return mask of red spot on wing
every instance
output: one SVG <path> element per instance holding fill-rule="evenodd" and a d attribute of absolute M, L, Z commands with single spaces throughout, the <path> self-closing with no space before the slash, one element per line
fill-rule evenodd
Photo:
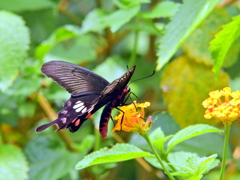
<path fill-rule="evenodd" d="M 77 119 L 74 124 L 75 126 L 79 126 L 80 123 L 80 119 Z"/>
<path fill-rule="evenodd" d="M 86 117 L 86 119 L 87 119 L 93 114 L 89 113 L 88 114 Z"/>

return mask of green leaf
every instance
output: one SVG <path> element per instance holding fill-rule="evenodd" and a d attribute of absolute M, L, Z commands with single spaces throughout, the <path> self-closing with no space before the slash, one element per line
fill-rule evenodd
<path fill-rule="evenodd" d="M 103 18 L 102 22 L 108 27 L 110 27 L 110 28 L 113 33 L 115 32 L 125 24 L 129 22 L 140 10 L 140 6 L 134 6 L 134 7 L 126 9 L 122 9 L 118 10 L 107 16 Z"/>
<path fill-rule="evenodd" d="M 22 1 L 16 0 L 9 0 L 5 1 L 0 1 L 0 9 L 4 9 L 6 10 L 18 12 L 23 11 L 33 11 L 42 9 L 51 8 L 55 5 L 53 2 L 54 1 L 46 0 L 33 0 L 35 1 L 29 0 L 20 0 Z"/>
<path fill-rule="evenodd" d="M 193 125 L 188 127 L 181 130 L 172 137 L 168 143 L 168 148 L 167 152 L 170 152 L 172 148 L 183 141 L 184 141 L 193 137 L 208 133 L 217 132 L 219 133 L 222 132 L 221 130 L 212 126 L 204 124 L 196 124 L 198 125 Z"/>
<path fill-rule="evenodd" d="M 174 166 L 176 170 L 181 170 L 181 167 L 178 167 L 185 165 L 186 160 L 190 157 L 194 156 L 198 157 L 199 156 L 195 153 L 185 152 L 175 152 L 173 153 L 169 153 L 167 157 L 162 156 L 164 157 L 161 159 L 168 159 L 168 163 L 164 161 L 163 162 L 166 167 L 168 167 L 169 170 L 173 170 L 171 169 L 173 168 L 168 165 L 176 165 Z M 153 166 L 159 169 L 163 169 L 156 157 L 146 157 L 145 160 Z"/>
<path fill-rule="evenodd" d="M 174 175 L 183 176 L 184 176 L 185 179 L 190 180 L 199 180 L 202 178 L 203 174 L 205 174 L 215 167 L 219 164 L 219 160 L 216 159 L 217 155 L 215 154 L 212 155 L 207 157 L 202 157 L 202 158 L 195 156 L 189 157 L 186 161 L 185 165 L 177 165 L 183 170 L 181 170 L 178 172 L 174 173 Z"/>
<path fill-rule="evenodd" d="M 191 157 L 199 157 L 197 153 L 187 152 L 182 151 L 178 151 L 178 152 L 169 153 L 168 155 L 168 159 L 170 164 L 174 165 L 174 166 L 177 171 L 181 171 L 182 170 L 180 166 L 185 166 L 187 159 Z"/>
<path fill-rule="evenodd" d="M 140 13 L 143 18 L 150 19 L 164 17 L 170 17 L 174 16 L 179 8 L 180 4 L 178 3 L 177 3 L 170 1 L 164 1 L 159 3 L 149 12 Z"/>
<path fill-rule="evenodd" d="M 222 31 L 221 31 L 216 35 L 214 40 L 212 41 L 211 42 L 210 51 L 212 51 L 212 58 L 215 59 L 214 68 L 213 66 L 213 71 L 215 74 L 215 76 L 216 78 L 220 70 L 224 60 L 230 48 L 237 39 L 239 42 L 240 32 L 240 15 L 233 18 L 233 21 L 223 27 Z"/>
<path fill-rule="evenodd" d="M 116 145 L 109 149 L 107 148 L 103 148 L 98 151 L 96 151 L 86 156 L 76 165 L 76 169 L 78 169 L 79 170 L 93 165 L 106 163 L 119 162 L 137 158 L 142 157 L 152 157 L 152 156 L 149 152 L 145 152 L 138 148 L 138 147 L 128 144 L 116 144 Z"/>
<path fill-rule="evenodd" d="M 164 133 L 159 126 L 158 128 L 153 131 L 150 135 L 150 138 L 155 147 L 160 151 L 158 152 L 160 152 L 164 153 L 164 144 L 171 136 L 172 135 L 168 136 L 165 137 Z"/>
<path fill-rule="evenodd" d="M 23 21 L 21 17 L 12 13 L 4 11 L 0 11 L 0 46 L 1 51 L 0 52 L 0 89 L 4 91 L 5 90 L 10 86 L 16 77 L 19 71 L 20 65 L 21 67 L 27 55 L 27 51 L 29 48 L 30 39 L 29 37 L 29 33 L 24 21 Z"/>
<path fill-rule="evenodd" d="M 191 33 L 182 45 L 184 53 L 191 57 L 193 60 L 199 63 L 203 63 L 204 64 L 212 67 L 214 63 L 214 61 L 211 55 L 211 51 L 209 49 L 209 45 L 212 40 L 213 40 L 215 35 L 220 31 L 222 26 L 225 24 L 229 23 L 231 21 L 231 17 L 225 9 L 221 8 L 215 8 L 211 13 L 201 24 L 201 25 L 196 28 L 193 33 Z M 240 50 L 240 43 L 235 43 L 230 49 L 225 61 L 223 65 L 223 67 L 229 67 L 233 65 L 238 59 L 238 55 Z"/>
<path fill-rule="evenodd" d="M 27 175 L 28 167 L 26 159 L 24 155 L 21 150 L 17 147 L 12 145 L 7 145 L 3 144 L 1 145 L 0 146 L 0 160 L 1 158 L 0 165 L 0 175 L 1 173 L 0 179 L 3 180 L 15 180 L 13 179 L 22 180 L 27 179 Z"/>
<path fill-rule="evenodd" d="M 35 55 L 37 59 L 43 59 L 44 56 L 57 44 L 63 41 L 65 41 L 72 38 L 77 37 L 81 34 L 80 31 L 81 30 L 77 27 L 72 25 L 65 25 L 65 26 L 58 28 L 49 38 L 36 48 L 36 50 Z"/>
<path fill-rule="evenodd" d="M 217 158 L 217 154 L 213 154 L 213 155 L 206 157 L 202 157 L 200 161 L 201 162 L 198 169 L 199 174 L 205 174 L 210 171 L 210 170 L 214 168 L 219 164 L 220 160 L 219 159 L 215 159 Z"/>
<path fill-rule="evenodd" d="M 114 0 L 114 3 L 117 7 L 122 8 L 130 8 L 141 4 L 142 3 L 150 3 L 150 0 Z"/>
<path fill-rule="evenodd" d="M 80 158 L 79 154 L 74 153 L 70 153 L 66 148 L 64 144 L 58 139 L 56 134 L 45 134 L 43 135 L 38 137 L 28 142 L 24 149 L 24 151 L 27 156 L 29 163 L 30 168 L 29 173 L 29 177 L 30 179 L 39 180 L 46 179 L 50 180 L 54 180 L 59 179 L 65 175 L 71 170 L 73 170 L 74 166 L 75 162 L 76 163 L 78 158 Z"/>
<path fill-rule="evenodd" d="M 171 22 L 166 26 L 166 30 L 164 35 L 161 39 L 160 41 L 160 45 L 158 46 L 159 50 L 157 54 L 158 58 L 159 57 L 157 62 L 158 66 L 157 65 L 157 70 L 161 69 L 170 59 L 177 50 L 178 48 L 187 37 L 207 16 L 217 4 L 218 4 L 219 0 L 203 0 L 199 1 L 193 0 L 185 0 L 183 5 L 181 5 L 179 10 L 173 18 Z"/>
<path fill-rule="evenodd" d="M 103 21 L 103 18 L 107 16 L 106 12 L 101 9 L 95 9 L 91 11 L 86 15 L 86 16 L 82 23 L 81 33 L 94 32 L 101 32 L 105 27 L 106 29 L 106 25 Z"/>

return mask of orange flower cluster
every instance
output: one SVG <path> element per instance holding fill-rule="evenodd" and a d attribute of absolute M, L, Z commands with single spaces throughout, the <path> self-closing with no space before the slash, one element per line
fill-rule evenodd
<path fill-rule="evenodd" d="M 230 87 L 226 87 L 221 90 L 222 91 L 217 90 L 209 93 L 210 97 L 203 101 L 202 105 L 207 109 L 204 116 L 206 119 L 210 119 L 213 117 L 219 119 L 225 124 L 230 124 L 239 117 L 240 117 L 240 91 L 238 90 L 234 92 L 232 92 Z"/>
<path fill-rule="evenodd" d="M 129 105 L 125 106 L 123 106 L 119 109 L 121 109 L 120 114 L 115 117 L 114 120 L 117 120 L 117 123 L 114 128 L 113 131 L 120 131 L 122 130 L 128 132 L 137 132 L 141 135 L 142 135 L 148 132 L 151 126 L 152 122 L 152 118 L 153 117 L 149 116 L 145 123 L 144 116 L 144 108 L 145 108 L 151 105 L 150 104 L 149 102 L 141 103 L 136 103 L 135 101 Z M 139 112 L 137 109 L 139 109 L 140 108 Z"/>

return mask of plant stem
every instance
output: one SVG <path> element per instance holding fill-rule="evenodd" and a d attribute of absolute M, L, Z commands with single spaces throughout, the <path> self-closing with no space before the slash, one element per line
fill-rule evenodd
<path fill-rule="evenodd" d="M 228 145 L 230 132 L 231 124 L 226 125 L 225 123 L 225 133 L 224 142 L 223 155 L 221 168 L 220 175 L 220 180 L 222 180 L 224 175 L 225 169 L 226 158 L 227 158 Z"/>
<path fill-rule="evenodd" d="M 3 144 L 2 129 L 2 124 L 0 122 L 0 145 Z"/>
<path fill-rule="evenodd" d="M 156 157 L 162 167 L 164 171 L 168 176 L 171 180 L 175 180 L 175 179 L 168 170 L 165 166 L 161 158 L 157 152 L 154 146 L 149 138 L 148 134 L 147 133 L 143 135 L 142 135 L 145 139 L 149 145 Z"/>
<path fill-rule="evenodd" d="M 131 67 L 135 64 L 137 51 L 138 45 L 139 36 L 139 32 L 140 31 L 136 30 L 134 39 L 133 50 L 131 54 L 130 60 L 130 64 L 129 62 L 130 67 Z"/>

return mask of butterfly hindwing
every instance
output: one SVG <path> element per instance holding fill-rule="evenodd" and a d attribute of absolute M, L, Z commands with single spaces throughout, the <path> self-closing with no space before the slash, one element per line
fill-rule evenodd
<path fill-rule="evenodd" d="M 71 132 L 75 132 L 82 124 L 86 119 L 87 116 L 91 110 L 92 106 L 92 102 L 93 102 L 100 96 L 98 95 L 93 95 L 89 96 L 84 96 L 76 97 L 72 97 L 67 101 L 64 104 L 64 109 L 58 112 L 58 118 L 55 120 L 47 124 L 40 126 L 35 130 L 38 132 L 39 132 L 54 124 L 58 127 L 57 131 L 62 129 L 69 128 L 69 129 Z"/>

